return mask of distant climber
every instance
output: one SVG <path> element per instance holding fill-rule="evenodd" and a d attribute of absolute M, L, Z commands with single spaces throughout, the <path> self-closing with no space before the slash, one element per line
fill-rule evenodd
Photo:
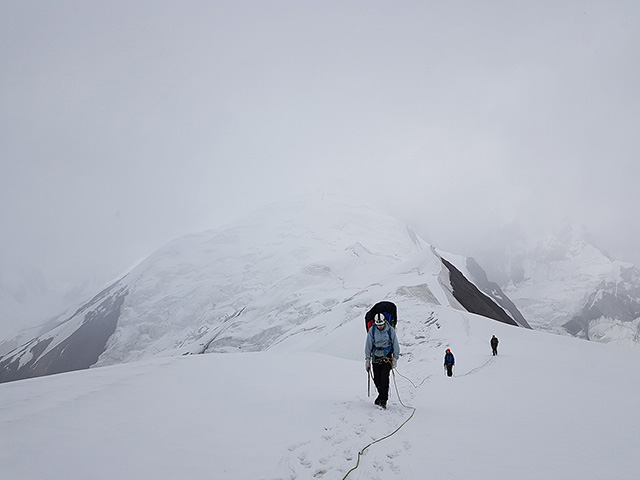
<path fill-rule="evenodd" d="M 497 356 L 498 354 L 498 346 L 499 342 L 498 338 L 494 335 L 493 335 L 490 342 L 492 348 L 493 354 L 493 356 Z"/>
<path fill-rule="evenodd" d="M 390 321 L 385 317 L 384 313 L 375 313 L 374 318 L 374 323 L 368 330 L 365 346 L 365 368 L 370 376 L 372 370 L 375 385 L 378 392 L 378 395 L 374 403 L 385 410 L 388 401 L 389 381 L 389 377 L 391 369 L 396 367 L 400 352 L 399 345 L 395 329 L 391 325 Z"/>
<path fill-rule="evenodd" d="M 451 377 L 452 375 L 453 377 L 453 368 L 455 364 L 455 360 L 454 356 L 451 352 L 451 350 L 447 348 L 446 351 L 444 359 L 444 365 L 446 372 L 447 376 Z"/>

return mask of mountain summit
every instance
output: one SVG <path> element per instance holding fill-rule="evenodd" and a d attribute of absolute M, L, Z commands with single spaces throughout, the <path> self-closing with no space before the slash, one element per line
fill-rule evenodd
<path fill-rule="evenodd" d="M 522 242 L 501 258 L 505 261 L 502 271 L 507 273 L 503 288 L 534 328 L 572 335 L 591 340 L 621 343 L 638 343 L 640 335 L 640 272 L 634 265 L 614 260 L 587 240 L 584 229 L 569 225 L 557 234 L 551 234 L 532 245 Z"/>
<path fill-rule="evenodd" d="M 226 227 L 181 237 L 159 249 L 122 278 L 93 298 L 63 322 L 0 359 L 0 382 L 98 366 L 116 364 L 161 355 L 179 355 L 218 352 L 260 351 L 277 347 L 304 332 L 308 350 L 328 348 L 352 319 L 363 316 L 371 305 L 382 299 L 394 301 L 401 306 L 409 302 L 423 306 L 440 305 L 483 315 L 511 325 L 528 327 L 523 317 L 495 286 L 470 282 L 466 258 L 439 252 L 403 223 L 370 207 L 351 197 L 316 194 L 268 206 Z M 333 329 L 326 329 L 328 316 Z"/>

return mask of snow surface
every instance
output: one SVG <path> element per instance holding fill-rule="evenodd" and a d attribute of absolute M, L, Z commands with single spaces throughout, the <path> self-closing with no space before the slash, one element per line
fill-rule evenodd
<path fill-rule="evenodd" d="M 640 351 L 513 327 L 447 307 L 408 302 L 399 304 L 398 332 L 402 353 L 387 411 L 374 407 L 373 396 L 367 398 L 367 379 L 362 361 L 365 336 L 362 318 L 352 319 L 339 330 L 334 329 L 345 319 L 329 315 L 322 317 L 326 332 L 340 331 L 339 339 L 328 334 L 324 345 L 314 331 L 301 332 L 261 353 L 218 353 L 154 359 L 2 384 L 0 388 L 0 471 L 6 480 L 131 479 L 173 480 L 180 478 L 255 480 L 341 478 L 357 464 L 358 452 L 375 440 L 390 434 L 410 417 L 415 407 L 415 415 L 396 434 L 367 448 L 348 479 L 492 479 L 637 479 L 640 471 L 640 417 L 636 414 L 639 392 Z M 443 376 L 442 358 L 446 347 L 451 348 L 457 360 L 454 378 Z M 493 333 L 500 338 L 499 356 L 491 357 L 489 339 Z"/>

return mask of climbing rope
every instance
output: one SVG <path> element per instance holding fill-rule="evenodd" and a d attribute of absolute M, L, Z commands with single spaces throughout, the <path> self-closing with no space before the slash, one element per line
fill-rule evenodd
<path fill-rule="evenodd" d="M 460 375 L 456 375 L 457 377 L 461 377 L 469 375 L 483 368 L 493 361 L 495 357 L 490 357 L 486 362 L 479 366 L 465 373 Z"/>
<path fill-rule="evenodd" d="M 382 441 L 390 437 L 396 433 L 405 425 L 411 420 L 414 415 L 416 411 L 415 407 L 405 405 L 402 401 L 399 392 L 397 385 L 395 371 L 396 373 L 396 368 L 392 368 L 393 378 L 395 388 L 398 399 L 401 405 L 405 408 L 413 410 L 411 414 L 399 427 L 389 434 L 378 439 L 372 442 L 365 446 L 362 450 L 358 452 L 357 462 L 355 466 L 348 471 L 345 475 L 342 480 L 346 479 L 350 473 L 357 469 L 359 465 L 361 457 L 367 449 L 373 445 Z M 398 372 L 398 376 L 399 375 L 406 379 L 416 388 L 417 388 L 415 384 L 409 379 L 403 375 Z M 368 372 L 368 374 L 372 379 L 371 372 Z M 425 382 L 423 381 L 420 385 Z"/>
<path fill-rule="evenodd" d="M 356 465 L 346 473 L 342 480 L 346 479 L 348 475 L 359 467 L 360 459 L 366 450 L 373 445 L 391 437 L 412 419 L 416 411 L 415 407 L 405 405 L 400 397 L 396 379 L 396 373 L 397 369 L 393 368 L 392 369 L 394 385 L 400 404 L 405 408 L 412 409 L 412 413 L 399 427 L 389 434 L 371 442 L 359 451 L 358 454 Z M 494 360 L 494 357 L 491 357 L 483 364 L 459 376 L 460 377 L 469 375 L 483 368 Z M 410 382 L 414 388 L 417 388 L 423 384 L 429 377 L 422 380 L 418 386 L 412 380 L 398 372 L 398 375 Z M 374 379 L 370 370 L 368 373 L 369 378 Z M 390 363 L 390 359 L 385 361 Z"/>
<path fill-rule="evenodd" d="M 403 375 L 396 369 L 392 370 L 396 372 L 397 372 L 398 375 L 403 378 L 407 380 L 416 389 L 424 384 L 425 381 L 429 379 L 432 375 L 430 375 L 426 377 L 417 385 L 410 379 L 407 377 Z M 395 372 L 394 374 L 394 382 L 395 380 Z"/>

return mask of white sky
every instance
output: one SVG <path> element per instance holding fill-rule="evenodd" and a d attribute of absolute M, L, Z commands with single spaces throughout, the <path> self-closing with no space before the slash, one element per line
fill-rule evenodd
<path fill-rule="evenodd" d="M 391 212 L 414 224 L 426 239 L 447 250 L 471 254 L 479 237 L 517 218 L 531 229 L 545 229 L 564 221 L 585 223 L 605 249 L 620 259 L 640 263 L 637 180 L 640 176 L 640 3 L 631 1 L 499 2 L 383 1 L 179 1 L 45 2 L 1 2 L 0 7 L 0 225 L 0 266 L 16 261 L 30 261 L 58 279 L 76 280 L 97 272 L 118 272 L 173 237 L 229 222 L 256 206 L 317 189 L 344 191 L 386 204 Z"/>

